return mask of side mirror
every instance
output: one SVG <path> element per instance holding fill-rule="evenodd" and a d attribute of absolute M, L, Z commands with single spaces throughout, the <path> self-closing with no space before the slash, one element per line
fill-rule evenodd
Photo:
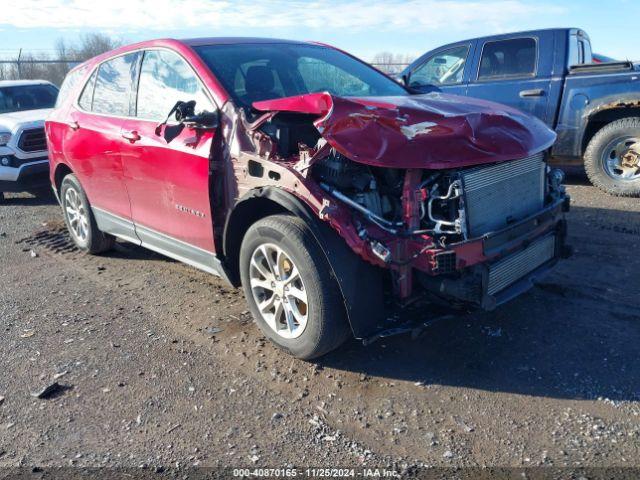
<path fill-rule="evenodd" d="M 408 88 L 410 87 L 410 73 L 406 73 L 401 76 L 401 80 L 403 85 Z"/>
<path fill-rule="evenodd" d="M 187 102 L 179 101 L 176 103 L 169 115 L 175 112 L 175 118 L 179 123 L 183 123 L 185 118 L 195 115 L 195 106 L 196 104 L 195 99 Z"/>
<path fill-rule="evenodd" d="M 181 119 L 181 123 L 188 127 L 192 128 L 201 129 L 210 129 L 217 128 L 218 124 L 218 116 L 217 112 L 213 112 L 203 111 L 202 113 L 186 116 Z"/>
<path fill-rule="evenodd" d="M 198 129 L 210 129 L 217 128 L 218 124 L 218 112 L 202 112 L 198 114 L 195 114 L 195 108 L 196 104 L 195 99 L 187 102 L 182 101 L 178 101 L 170 111 L 165 120 L 160 123 L 156 126 L 155 132 L 157 136 L 161 136 L 162 130 L 173 114 L 180 125 Z"/>
<path fill-rule="evenodd" d="M 196 101 L 192 100 L 188 102 L 179 102 L 176 106 L 175 117 L 178 122 L 190 128 L 203 129 L 207 129 L 216 128 L 218 125 L 218 116 L 216 112 L 210 112 L 204 111 L 197 114 L 195 112 Z"/>

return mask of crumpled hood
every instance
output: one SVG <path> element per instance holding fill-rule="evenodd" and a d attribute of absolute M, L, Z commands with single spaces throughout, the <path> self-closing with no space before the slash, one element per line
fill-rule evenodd
<path fill-rule="evenodd" d="M 385 97 L 337 97 L 325 92 L 256 102 L 253 107 L 262 111 L 283 111 L 319 115 L 315 125 L 323 137 L 340 153 L 354 161 L 371 165 L 398 168 L 451 168 L 523 158 L 548 148 L 552 145 L 557 135 L 538 119 L 507 106 L 473 98 L 437 93 L 407 96 Z"/>
<path fill-rule="evenodd" d="M 43 126 L 46 118 L 53 109 L 47 108 L 49 109 L 41 109 L 20 111 L 8 113 L 0 114 L 0 130 L 7 130 L 11 132 L 16 132 L 17 128 L 26 124 L 30 124 L 29 127 Z"/>

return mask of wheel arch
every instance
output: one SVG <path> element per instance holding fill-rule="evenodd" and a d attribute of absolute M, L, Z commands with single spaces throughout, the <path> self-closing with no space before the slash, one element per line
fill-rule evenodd
<path fill-rule="evenodd" d="M 354 253 L 342 238 L 329 226 L 318 218 L 303 201 L 292 194 L 278 187 L 263 187 L 251 190 L 238 202 L 228 216 L 225 225 L 223 240 L 224 263 L 228 278 L 234 286 L 240 286 L 239 263 L 240 246 L 246 232 L 253 223 L 269 215 L 288 213 L 302 219 L 309 228 L 324 253 L 342 294 L 349 322 L 355 338 L 366 338 L 375 332 L 384 319 L 383 270 L 367 263 Z"/>
<path fill-rule="evenodd" d="M 60 163 L 55 167 L 54 178 L 54 184 L 56 193 L 59 195 L 62 182 L 65 176 L 69 174 L 74 174 L 73 170 L 66 164 Z"/>
<path fill-rule="evenodd" d="M 607 125 L 615 121 L 626 118 L 632 118 L 636 117 L 640 118 L 640 100 L 633 103 L 615 106 L 611 106 L 607 108 L 601 108 L 589 115 L 583 136 L 581 147 L 581 155 L 584 155 L 589 143 L 597 133 L 600 130 Z"/>

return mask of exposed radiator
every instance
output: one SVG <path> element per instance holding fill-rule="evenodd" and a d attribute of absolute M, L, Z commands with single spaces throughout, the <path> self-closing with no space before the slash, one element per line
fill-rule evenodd
<path fill-rule="evenodd" d="M 506 162 L 486 167 L 480 167 L 467 170 L 461 173 L 466 209 L 468 236 L 477 237 L 489 232 L 501 229 L 516 221 L 523 219 L 544 207 L 545 175 L 545 165 L 542 152 L 524 159 Z"/>
<path fill-rule="evenodd" d="M 555 251 L 555 235 L 550 235 L 537 241 L 521 251 L 504 258 L 489 266 L 489 271 L 487 293 L 492 295 L 501 291 L 554 257 Z"/>

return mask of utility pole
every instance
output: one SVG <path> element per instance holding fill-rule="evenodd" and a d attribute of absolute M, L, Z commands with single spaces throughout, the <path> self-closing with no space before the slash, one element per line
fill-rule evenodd
<path fill-rule="evenodd" d="M 21 71 L 21 58 L 22 48 L 20 48 L 17 60 L 17 65 L 18 79 L 20 79 L 22 78 Z"/>

